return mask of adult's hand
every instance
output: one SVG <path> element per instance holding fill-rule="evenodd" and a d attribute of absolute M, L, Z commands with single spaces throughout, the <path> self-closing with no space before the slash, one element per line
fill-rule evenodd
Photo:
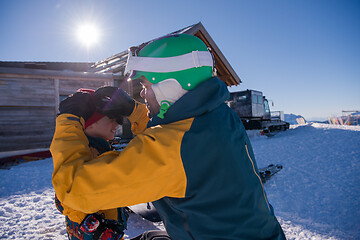
<path fill-rule="evenodd" d="M 90 93 L 80 91 L 73 94 L 68 97 L 67 98 L 60 102 L 59 108 L 60 114 L 68 113 L 81 117 L 86 121 L 92 116 L 96 109 L 94 103 L 93 98 Z"/>

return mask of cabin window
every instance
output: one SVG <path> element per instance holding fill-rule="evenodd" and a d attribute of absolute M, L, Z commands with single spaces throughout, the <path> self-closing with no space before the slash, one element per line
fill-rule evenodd
<path fill-rule="evenodd" d="M 253 104 L 257 104 L 257 97 L 258 96 L 254 95 L 252 97 L 252 102 Z"/>
<path fill-rule="evenodd" d="M 238 102 L 245 101 L 247 97 L 245 96 L 238 96 L 234 99 Z"/>
<path fill-rule="evenodd" d="M 252 103 L 255 104 L 262 104 L 262 96 L 257 95 L 253 95 L 252 98 Z"/>
<path fill-rule="evenodd" d="M 255 104 L 263 104 L 263 97 L 260 95 L 252 95 L 252 103 Z"/>

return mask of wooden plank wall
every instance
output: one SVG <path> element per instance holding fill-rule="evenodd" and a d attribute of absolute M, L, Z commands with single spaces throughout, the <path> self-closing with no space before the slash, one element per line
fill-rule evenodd
<path fill-rule="evenodd" d="M 55 110 L 54 85 L 54 81 L 47 79 L 10 78 L 0 78 L 0 138 L 0 152 L 36 148 L 45 148 L 49 146 L 54 129 Z"/>
<path fill-rule="evenodd" d="M 0 107 L 0 152 L 29 149 L 48 148 L 54 132 L 54 120 L 55 118 L 54 107 L 28 107 L 30 106 L 23 107 L 12 106 L 8 107 Z"/>
<path fill-rule="evenodd" d="M 59 95 L 65 96 L 73 93 L 80 88 L 90 88 L 95 89 L 101 86 L 108 85 L 113 85 L 113 79 L 81 79 L 77 78 L 71 79 L 62 78 L 62 79 L 47 77 L 36 76 L 32 77 L 27 75 L 22 78 L 21 76 L 9 77 L 3 75 L 0 79 L 0 152 L 5 152 L 19 150 L 49 148 L 55 127 L 55 121 L 58 111 Z"/>

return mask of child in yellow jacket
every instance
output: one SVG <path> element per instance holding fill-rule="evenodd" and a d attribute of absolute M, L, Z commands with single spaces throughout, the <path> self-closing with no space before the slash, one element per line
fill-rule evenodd
<path fill-rule="evenodd" d="M 57 208 L 65 217 L 66 229 L 69 239 L 74 240 L 101 239 L 123 239 L 124 231 L 127 225 L 127 218 L 128 216 L 126 208 L 119 208 L 103 210 L 93 214 L 88 214 L 74 210 L 61 203 L 55 195 L 55 203 Z M 85 123 L 84 130 L 89 142 L 89 146 L 93 156 L 91 157 L 95 158 L 104 152 L 111 151 L 111 147 L 108 141 L 114 139 L 116 129 L 119 125 L 114 118 L 112 119 L 102 114 L 100 109 L 93 113 L 89 119 Z M 94 96 L 94 90 L 88 89 L 79 89 L 78 92 L 87 92 Z"/>

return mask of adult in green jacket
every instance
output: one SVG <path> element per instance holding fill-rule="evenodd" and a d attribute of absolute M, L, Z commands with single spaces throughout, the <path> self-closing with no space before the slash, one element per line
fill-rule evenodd
<path fill-rule="evenodd" d="M 132 124 L 132 129 L 137 135 L 122 152 L 108 152 L 94 159 L 89 152 L 87 140 L 82 129 L 83 123 L 91 111 L 90 104 L 74 109 L 71 104 L 64 104 L 68 114 L 62 114 L 57 118 L 56 129 L 51 147 L 54 163 L 53 185 L 60 201 L 75 210 L 90 213 L 105 209 L 127 206 L 147 202 L 153 202 L 161 217 L 168 233 L 172 239 L 286 239 L 267 199 L 258 171 L 251 145 L 240 119 L 224 102 L 228 99 L 229 93 L 225 84 L 217 78 L 212 76 L 214 67 L 211 55 L 202 41 L 194 36 L 186 35 L 173 35 L 151 42 L 141 49 L 133 49 L 129 54 L 126 70 L 132 78 L 140 78 L 143 88 L 140 94 L 145 100 L 147 111 L 146 117 L 144 106 L 130 99 L 121 89 L 105 88 L 101 90 L 109 92 L 108 105 L 104 113 L 113 118 L 128 117 Z M 87 98 L 83 95 L 74 97 Z"/>

